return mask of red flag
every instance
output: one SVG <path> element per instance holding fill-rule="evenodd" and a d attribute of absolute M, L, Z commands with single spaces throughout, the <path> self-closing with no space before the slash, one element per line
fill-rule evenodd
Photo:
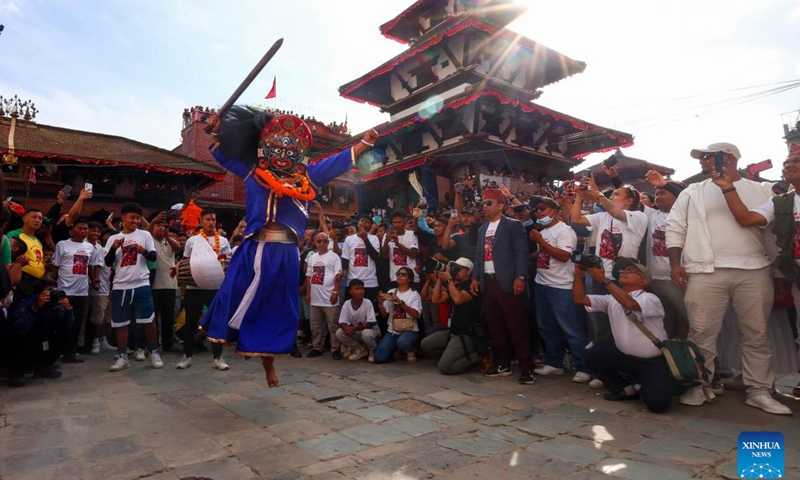
<path fill-rule="evenodd" d="M 276 96 L 276 77 L 273 78 L 273 83 L 271 89 L 267 95 L 266 95 L 265 99 L 275 98 Z"/>
<path fill-rule="evenodd" d="M 37 183 L 35 167 L 31 167 L 29 177 L 29 182 L 35 184 Z"/>

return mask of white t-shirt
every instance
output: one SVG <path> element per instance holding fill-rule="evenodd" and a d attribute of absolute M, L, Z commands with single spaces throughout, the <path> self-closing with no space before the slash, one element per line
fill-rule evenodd
<path fill-rule="evenodd" d="M 392 289 L 389 293 L 397 293 L 398 298 L 403 301 L 406 305 L 420 313 L 422 312 L 422 302 L 421 297 L 418 292 L 410 289 L 404 292 L 401 292 L 396 289 Z M 384 301 L 384 308 L 388 314 L 388 333 L 394 333 L 391 319 L 398 318 L 410 318 L 405 309 L 398 307 L 395 311 L 395 305 L 389 301 Z M 419 330 L 417 322 L 415 320 L 412 331 L 418 332 Z"/>
<path fill-rule="evenodd" d="M 125 290 L 138 288 L 144 286 L 149 286 L 149 271 L 145 257 L 137 253 L 135 246 L 140 244 L 146 252 L 155 251 L 155 245 L 151 234 L 144 230 L 137 230 L 130 233 L 119 233 L 109 237 L 105 248 L 108 252 L 116 240 L 122 238 L 123 242 L 116 252 L 116 258 L 114 266 L 115 274 L 113 285 L 113 290 Z"/>
<path fill-rule="evenodd" d="M 366 324 L 369 324 L 373 326 L 377 325 L 377 321 L 372 303 L 368 299 L 363 299 L 358 309 L 354 309 L 352 305 L 352 299 L 345 301 L 341 310 L 338 322 L 340 325 L 359 326 Z"/>
<path fill-rule="evenodd" d="M 667 253 L 666 238 L 666 222 L 668 217 L 667 213 L 645 206 L 643 211 L 648 218 L 647 240 L 646 247 L 647 250 L 646 255 L 647 267 L 653 279 L 660 280 L 671 280 L 671 270 Z"/>
<path fill-rule="evenodd" d="M 153 284 L 153 289 L 178 289 L 177 277 L 170 277 L 170 269 L 175 266 L 175 254 L 166 237 L 160 241 L 154 240 L 156 247 L 157 257 L 155 278 Z"/>
<path fill-rule="evenodd" d="M 396 274 L 401 267 L 406 266 L 413 270 L 417 264 L 417 260 L 408 256 L 395 246 L 394 242 L 388 240 L 389 236 L 384 236 L 384 243 L 388 242 L 389 248 L 390 272 L 390 281 L 396 281 Z M 408 249 L 418 248 L 418 239 L 415 233 L 409 230 L 405 230 L 403 235 L 398 235 L 398 242 Z M 414 278 L 414 282 L 419 282 L 419 277 L 415 271 Z"/>
<path fill-rule="evenodd" d="M 197 247 L 197 243 L 204 241 L 202 235 L 198 234 L 189 238 L 185 244 L 183 258 L 190 258 L 192 250 Z M 223 255 L 227 256 L 231 254 L 231 248 L 228 241 L 225 237 L 219 236 L 220 244 L 220 252 L 215 252 L 218 256 Z M 214 236 L 208 236 L 207 242 L 213 251 L 216 247 L 216 241 Z M 191 286 L 187 286 L 186 289 L 199 289 L 199 287 Z"/>
<path fill-rule="evenodd" d="M 316 252 L 309 255 L 306 260 L 307 264 L 306 276 L 310 278 L 310 305 L 320 307 L 332 307 L 330 299 L 335 286 L 335 276 L 341 272 L 342 270 L 340 257 L 332 251 L 327 251 L 323 256 Z"/>
<path fill-rule="evenodd" d="M 644 213 L 637 211 L 625 211 L 627 221 L 621 221 L 613 217 L 608 212 L 603 212 L 592 214 L 586 216 L 593 230 L 597 232 L 596 243 L 596 254 L 602 258 L 607 277 L 611 277 L 615 260 L 619 257 L 637 258 L 639 247 L 647 229 L 648 221 L 647 217 Z"/>
<path fill-rule="evenodd" d="M 484 273 L 492 274 L 496 273 L 493 258 L 493 251 L 494 237 L 499 224 L 500 220 L 490 222 L 489 221 L 484 240 Z"/>
<path fill-rule="evenodd" d="M 765 251 L 763 234 L 760 229 L 740 226 L 736 221 L 728 206 L 720 187 L 712 182 L 707 182 L 703 187 L 702 193 L 714 259 L 714 268 L 743 268 L 752 269 L 754 265 L 761 265 L 757 268 L 767 267 L 770 263 Z M 763 185 L 750 181 L 740 180 L 733 183 L 738 194 L 744 204 L 750 209 L 760 206 L 764 201 Z"/>
<path fill-rule="evenodd" d="M 540 246 L 537 264 L 537 271 L 535 283 L 561 289 L 573 289 L 574 265 L 571 260 L 563 262 L 553 258 Z M 571 253 L 575 250 L 577 243 L 577 236 L 574 230 L 563 222 L 558 222 L 555 226 L 543 229 L 541 233 L 546 243 L 559 249 Z"/>
<path fill-rule="evenodd" d="M 75 242 L 71 240 L 65 240 L 57 243 L 51 262 L 58 268 L 58 275 L 57 282 L 58 288 L 62 290 L 69 296 L 88 296 L 89 292 L 89 268 L 90 260 L 94 251 L 94 246 L 86 241 L 79 242 Z"/>
<path fill-rule="evenodd" d="M 795 193 L 794 198 L 793 216 L 794 218 L 794 230 L 795 232 L 793 244 L 793 257 L 796 264 L 800 267 L 800 197 Z M 757 207 L 753 208 L 752 211 L 761 215 L 767 220 L 767 225 L 761 228 L 771 227 L 775 219 L 775 206 L 772 199 L 769 199 Z"/>
<path fill-rule="evenodd" d="M 342 251 L 342 258 L 349 261 L 347 280 L 358 279 L 363 281 L 366 288 L 371 288 L 378 287 L 378 282 L 375 263 L 368 253 L 365 242 L 357 235 L 351 235 L 345 239 Z M 368 235 L 367 239 L 376 251 L 380 251 L 380 243 L 378 239 L 375 235 Z"/>
<path fill-rule="evenodd" d="M 108 296 L 110 293 L 111 286 L 110 282 L 111 268 L 105 265 L 105 259 L 106 251 L 99 243 L 94 246 L 94 251 L 90 260 L 90 266 L 94 267 L 96 266 L 100 267 L 99 276 L 99 290 L 95 290 L 90 287 L 89 292 L 90 296 Z"/>
<path fill-rule="evenodd" d="M 618 350 L 629 355 L 642 358 L 649 358 L 661 355 L 661 351 L 635 326 L 627 316 L 623 307 L 612 295 L 588 295 L 591 302 L 591 307 L 586 307 L 587 312 L 607 312 L 613 336 Z M 665 312 L 662 304 L 656 295 L 642 290 L 637 290 L 629 293 L 639 305 L 642 311 L 630 311 L 636 320 L 644 323 L 645 327 L 656 337 L 662 341 L 668 338 L 663 323 Z"/>

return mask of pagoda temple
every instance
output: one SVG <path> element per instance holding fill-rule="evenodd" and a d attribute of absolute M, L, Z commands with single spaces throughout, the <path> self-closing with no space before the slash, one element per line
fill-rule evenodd
<path fill-rule="evenodd" d="M 417 200 L 406 179 L 410 171 L 417 171 L 429 205 L 437 205 L 444 200 L 452 182 L 482 174 L 507 176 L 517 182 L 541 182 L 569 177 L 568 171 L 590 153 L 613 150 L 632 145 L 633 137 L 629 134 L 598 126 L 534 103 L 542 94 L 543 87 L 584 71 L 586 64 L 550 49 L 505 27 L 527 10 L 509 0 L 418 0 L 379 29 L 384 36 L 407 45 L 408 49 L 362 76 L 340 87 L 340 94 L 345 98 L 373 105 L 390 114 L 390 122 L 376 127 L 381 135 L 368 165 L 361 165 L 362 176 L 359 191 L 362 207 L 368 208 L 386 198 L 388 188 L 402 201 Z"/>

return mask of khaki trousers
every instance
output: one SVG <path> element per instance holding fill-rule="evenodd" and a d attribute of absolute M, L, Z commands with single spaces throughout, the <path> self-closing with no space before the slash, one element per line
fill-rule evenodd
<path fill-rule="evenodd" d="M 310 308 L 310 318 L 312 334 L 312 348 L 320 352 L 324 351 L 324 328 L 326 324 L 329 332 L 331 344 L 331 351 L 335 352 L 339 350 L 340 342 L 336 335 L 338 328 L 338 321 L 340 308 L 338 305 L 321 307 L 312 305 Z"/>
<path fill-rule="evenodd" d="M 769 267 L 761 269 L 753 270 L 718 268 L 713 273 L 703 274 L 690 274 L 685 299 L 690 326 L 689 339 L 696 343 L 705 357 L 705 365 L 713 375 L 715 368 L 716 344 L 728 303 L 731 301 L 741 337 L 743 381 L 749 394 L 759 390 L 772 391 L 774 380 L 772 365 L 772 346 L 768 336 L 768 323 L 774 299 L 773 283 Z"/>

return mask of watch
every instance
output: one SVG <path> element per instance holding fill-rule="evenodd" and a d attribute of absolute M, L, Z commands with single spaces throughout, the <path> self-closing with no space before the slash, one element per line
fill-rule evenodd
<path fill-rule="evenodd" d="M 603 281 L 603 285 L 606 286 L 614 282 L 611 279 L 607 278 L 606 277 Z"/>

